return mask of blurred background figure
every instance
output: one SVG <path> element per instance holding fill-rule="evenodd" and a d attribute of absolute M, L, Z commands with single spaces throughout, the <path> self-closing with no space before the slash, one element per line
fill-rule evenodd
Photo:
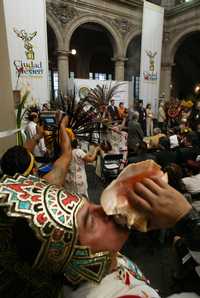
<path fill-rule="evenodd" d="M 200 125 L 200 100 L 197 100 L 195 104 L 192 109 L 190 117 L 190 125 L 193 130 L 196 130 L 198 125 L 199 123 Z"/>
<path fill-rule="evenodd" d="M 149 143 L 149 148 L 159 148 L 159 141 L 161 137 L 165 137 L 167 136 L 163 133 L 162 133 L 160 128 L 157 127 L 153 129 L 153 136 L 150 137 L 149 140 L 150 138 Z"/>
<path fill-rule="evenodd" d="M 50 107 L 48 103 L 44 103 L 42 106 L 42 111 L 49 111 L 50 109 Z"/>
<path fill-rule="evenodd" d="M 100 151 L 100 147 L 98 145 L 95 149 L 92 154 L 88 152 L 88 153 L 84 152 L 83 150 L 78 148 L 78 143 L 76 139 L 75 139 L 71 142 L 72 148 L 72 159 L 69 166 L 69 169 L 66 175 L 65 180 L 65 186 L 66 190 L 70 192 L 74 192 L 85 196 L 88 197 L 88 188 L 87 177 L 85 168 L 85 164 L 88 162 L 93 162 L 97 157 L 98 152 Z"/>
<path fill-rule="evenodd" d="M 146 132 L 147 136 L 149 136 L 153 135 L 153 113 L 151 108 L 151 104 L 147 104 L 146 109 Z"/>
<path fill-rule="evenodd" d="M 157 163 L 162 167 L 163 170 L 168 164 L 173 163 L 177 163 L 177 153 L 171 150 L 170 145 L 170 141 L 168 137 L 161 137 L 159 140 L 159 151 L 155 152 L 156 159 Z"/>
<path fill-rule="evenodd" d="M 137 112 L 138 110 L 139 116 L 139 122 L 144 133 L 145 135 L 146 131 L 146 111 L 144 107 L 143 106 L 143 100 L 139 100 L 138 105 L 136 108 Z"/>
<path fill-rule="evenodd" d="M 147 143 L 143 141 L 139 144 L 139 147 L 137 149 L 137 155 L 133 156 L 130 156 L 128 159 L 128 164 L 133 163 L 141 162 L 142 161 L 151 159 L 152 160 L 156 161 L 156 159 L 155 155 L 149 152 L 148 153 Z"/>
<path fill-rule="evenodd" d="M 109 113 L 112 120 L 113 121 L 114 121 L 118 120 L 119 116 L 118 112 L 118 108 L 115 106 L 115 102 L 113 98 L 110 102 L 111 103 L 108 107 L 107 110 Z"/>
<path fill-rule="evenodd" d="M 119 120 L 123 120 L 125 111 L 124 103 L 122 102 L 119 103 L 118 112 Z"/>
<path fill-rule="evenodd" d="M 39 119 L 38 113 L 36 112 L 30 112 L 28 115 L 27 120 L 28 118 L 28 123 L 25 129 L 26 134 L 28 139 L 32 139 L 33 137 L 37 135 L 37 126 Z M 45 144 L 44 137 L 42 137 L 38 142 L 33 151 L 34 156 L 35 156 L 38 162 L 42 162 L 44 157 L 47 155 L 47 148 Z"/>
<path fill-rule="evenodd" d="M 158 112 L 158 127 L 162 130 L 160 131 L 165 131 L 166 127 L 166 115 L 164 107 L 164 103 L 162 100 L 159 105 Z"/>
<path fill-rule="evenodd" d="M 177 127 L 173 127 L 173 128 L 168 130 L 167 133 L 168 136 L 170 141 L 170 147 L 171 149 L 178 148 L 179 146 L 179 128 Z"/>
<path fill-rule="evenodd" d="M 143 141 L 144 135 L 143 131 L 139 122 L 138 123 L 139 117 L 139 113 L 136 111 L 135 110 L 132 114 L 132 118 L 128 123 L 128 153 L 129 155 L 134 154 L 137 152 L 137 149 L 141 142 Z"/>

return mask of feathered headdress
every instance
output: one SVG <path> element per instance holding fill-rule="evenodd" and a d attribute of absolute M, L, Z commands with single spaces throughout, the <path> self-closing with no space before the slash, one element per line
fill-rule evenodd
<path fill-rule="evenodd" d="M 108 105 L 110 100 L 118 93 L 121 92 L 117 89 L 124 83 L 116 83 L 112 86 L 111 82 L 110 85 L 104 84 L 102 86 L 98 85 L 93 89 L 91 89 L 86 97 L 77 102 L 76 99 L 76 93 L 75 88 L 72 93 L 65 97 L 60 94 L 59 99 L 57 103 L 57 107 L 63 110 L 70 117 L 69 124 L 69 128 L 71 128 L 76 137 L 76 138 L 85 140 L 89 142 L 99 143 L 103 140 L 100 139 L 101 132 L 105 130 L 105 123 L 102 122 L 101 107 Z M 106 123 L 109 124 L 109 121 Z"/>

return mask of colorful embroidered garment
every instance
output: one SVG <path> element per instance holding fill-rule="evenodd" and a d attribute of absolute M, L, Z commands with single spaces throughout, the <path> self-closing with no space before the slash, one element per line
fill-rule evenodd
<path fill-rule="evenodd" d="M 149 282 L 144 276 L 139 269 L 135 264 L 125 257 L 119 254 L 117 258 L 117 267 L 115 271 L 109 274 L 104 277 L 100 284 L 96 284 L 89 282 L 81 285 L 76 291 L 72 291 L 69 287 L 65 287 L 64 292 L 64 298 L 74 298 L 78 297 L 85 298 L 134 298 L 159 298 L 158 294 L 155 290 L 150 287 Z"/>
<path fill-rule="evenodd" d="M 33 176 L 26 177 L 22 176 L 17 176 L 14 178 L 4 177 L 0 185 L 0 205 L 5 211 L 8 217 L 16 218 L 27 219 L 31 228 L 35 233 L 37 238 L 41 241 L 41 245 L 33 264 L 33 268 L 45 272 L 51 272 L 57 274 L 63 274 L 70 283 L 76 284 L 84 280 L 91 280 L 99 283 L 107 273 L 109 269 L 112 255 L 108 252 L 103 252 L 92 254 L 89 248 L 78 245 L 77 213 L 84 204 L 85 199 L 75 194 L 70 194 L 63 189 L 61 189 L 54 185 L 50 185 L 45 181 Z M 0 230 L 7 226 L 0 219 Z M 19 238 L 19 235 L 14 236 Z M 26 239 L 21 240 L 26 241 Z"/>

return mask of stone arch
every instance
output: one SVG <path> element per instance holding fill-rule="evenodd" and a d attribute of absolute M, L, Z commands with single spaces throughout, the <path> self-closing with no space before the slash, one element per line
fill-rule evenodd
<path fill-rule="evenodd" d="M 186 37 L 192 33 L 199 32 L 200 32 L 200 25 L 196 26 L 187 27 L 184 31 L 179 32 L 174 38 L 171 43 L 169 47 L 169 52 L 168 56 L 170 60 L 170 63 L 174 64 L 174 58 L 177 50 L 181 43 Z"/>
<path fill-rule="evenodd" d="M 125 80 L 129 80 L 128 81 L 132 80 L 133 77 L 139 77 L 140 73 L 140 66 L 141 46 L 141 35 L 139 31 L 137 33 L 135 32 L 131 32 L 126 40 L 125 46 L 124 49 L 124 55 L 126 56 L 127 60 L 125 64 Z"/>
<path fill-rule="evenodd" d="M 141 30 L 135 30 L 137 31 L 133 31 L 128 34 L 124 42 L 124 55 L 125 57 L 128 49 L 128 45 L 129 47 L 130 42 L 142 33 Z"/>
<path fill-rule="evenodd" d="M 104 27 L 111 35 L 111 43 L 113 47 L 114 56 L 120 56 L 120 58 L 123 54 L 123 44 L 121 36 L 118 33 L 113 27 L 113 26 L 108 23 L 107 21 L 102 19 L 97 16 L 85 15 L 69 23 L 65 29 L 65 47 L 64 45 L 65 50 L 69 50 L 70 45 L 70 41 L 73 34 L 76 29 L 80 26 L 85 23 L 95 23 L 100 25 Z"/>
<path fill-rule="evenodd" d="M 52 29 L 53 30 L 57 40 L 58 48 L 63 48 L 64 43 L 62 35 L 57 25 L 53 19 L 48 13 L 47 16 L 47 22 L 48 24 Z"/>

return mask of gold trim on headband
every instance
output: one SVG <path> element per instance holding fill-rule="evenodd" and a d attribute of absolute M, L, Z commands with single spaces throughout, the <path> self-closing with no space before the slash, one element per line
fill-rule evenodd
<path fill-rule="evenodd" d="M 34 160 L 34 155 L 33 157 L 32 153 L 29 152 L 29 154 L 31 158 L 31 159 L 30 163 L 28 167 L 22 175 L 27 176 L 28 176 L 33 168 L 35 159 Z"/>

